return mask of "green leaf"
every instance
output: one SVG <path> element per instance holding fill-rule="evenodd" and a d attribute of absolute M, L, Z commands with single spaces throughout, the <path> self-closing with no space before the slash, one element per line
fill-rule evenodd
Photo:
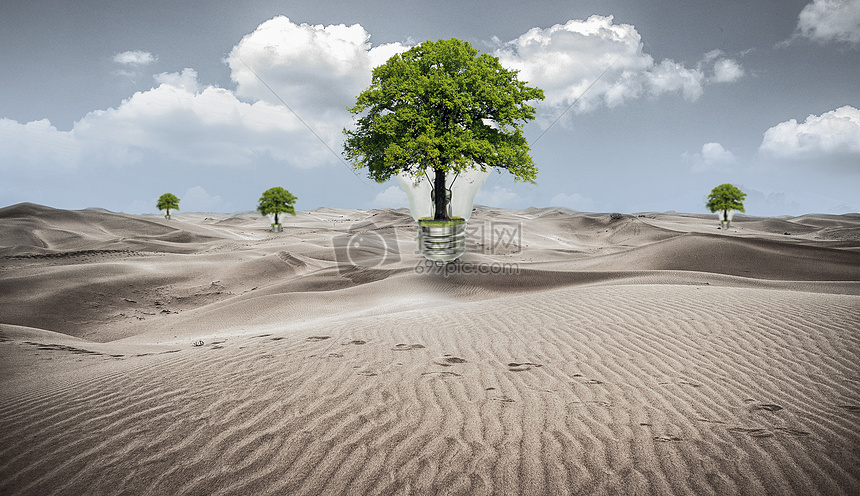
<path fill-rule="evenodd" d="M 736 210 L 742 212 L 746 212 L 742 203 L 746 196 L 740 189 L 731 184 L 725 183 L 714 188 L 708 197 L 706 207 L 711 212 L 724 212 L 730 210 Z"/>
<path fill-rule="evenodd" d="M 505 69 L 496 57 L 478 53 L 468 42 L 453 39 L 426 42 L 393 57 L 373 70 L 371 85 L 357 96 L 355 106 L 348 108 L 355 118 L 355 130 L 345 130 L 344 153 L 356 169 L 367 169 L 370 178 L 382 183 L 400 172 L 416 173 L 429 167 L 446 172 L 455 172 L 492 167 L 509 170 L 518 181 L 534 182 L 538 170 L 529 154 L 528 142 L 522 133 L 522 126 L 535 117 L 535 109 L 526 102 L 544 99 L 543 91 L 518 80 L 516 71 Z M 497 130 L 483 123 L 486 118 L 498 124 Z"/>
<path fill-rule="evenodd" d="M 296 215 L 294 204 L 298 199 L 288 191 L 281 187 L 273 187 L 264 192 L 258 202 L 257 210 L 263 215 L 275 215 L 275 224 L 278 224 L 278 218 L 279 214 L 288 213 L 294 216 Z"/>
<path fill-rule="evenodd" d="M 166 210 L 168 214 L 170 210 L 179 210 L 179 205 L 180 199 L 171 193 L 166 193 L 161 195 L 157 201 L 156 206 L 158 210 Z"/>

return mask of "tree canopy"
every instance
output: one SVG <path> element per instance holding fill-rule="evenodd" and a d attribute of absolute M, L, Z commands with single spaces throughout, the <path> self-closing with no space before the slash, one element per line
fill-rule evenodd
<path fill-rule="evenodd" d="M 533 182 L 538 173 L 521 127 L 535 116 L 535 109 L 525 102 L 544 99 L 543 91 L 518 80 L 517 71 L 505 69 L 497 58 L 485 53 L 480 55 L 468 42 L 452 39 L 425 42 L 391 58 L 373 70 L 371 86 L 358 95 L 355 106 L 348 109 L 357 118 L 355 131 L 345 129 L 344 153 L 356 168 L 367 168 L 370 178 L 382 183 L 401 171 L 418 177 L 429 167 L 437 171 L 434 186 L 438 218 L 440 201 L 444 201 L 444 173 L 491 167 L 506 169 L 518 180 Z"/>
<path fill-rule="evenodd" d="M 718 186 L 713 189 L 708 198 L 706 206 L 712 213 L 721 212 L 726 216 L 729 210 L 736 210 L 741 212 L 745 212 L 743 201 L 747 195 L 733 185 L 727 183 Z"/>
<path fill-rule="evenodd" d="M 166 193 L 161 195 L 157 201 L 156 206 L 158 210 L 166 210 L 166 215 L 170 216 L 170 209 L 179 210 L 179 205 L 180 199 L 171 193 Z"/>
<path fill-rule="evenodd" d="M 297 200 L 297 197 L 293 195 L 288 191 L 281 187 L 274 187 L 265 191 L 260 198 L 257 209 L 262 215 L 274 215 L 274 223 L 279 225 L 278 218 L 279 214 L 288 213 L 294 216 L 296 215 L 294 204 Z"/>

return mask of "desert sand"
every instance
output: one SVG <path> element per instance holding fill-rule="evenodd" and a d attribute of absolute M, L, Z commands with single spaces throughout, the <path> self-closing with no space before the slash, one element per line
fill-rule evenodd
<path fill-rule="evenodd" d="M 94 209 L 67 211 L 23 203 L 0 209 L 0 494 L 720 494 L 860 494 L 860 214 L 765 218 L 738 215 L 729 230 L 720 230 L 716 216 L 671 213 L 593 214 L 557 209 L 505 210 L 478 206 L 469 224 L 468 251 L 458 264 L 443 268 L 426 265 L 416 250 L 414 223 L 406 210 L 312 210 L 284 219 L 284 233 L 270 233 L 268 220 L 254 213 L 231 215 L 177 213 L 169 221 L 158 215 L 129 215 Z"/>

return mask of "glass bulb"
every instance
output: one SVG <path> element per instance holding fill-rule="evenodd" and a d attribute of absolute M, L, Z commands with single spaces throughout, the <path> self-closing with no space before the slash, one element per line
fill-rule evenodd
<path fill-rule="evenodd" d="M 448 202 L 448 216 L 453 220 L 442 223 L 433 220 L 435 212 L 435 203 L 433 199 L 433 185 L 431 180 L 435 175 L 435 169 L 428 167 L 424 174 L 416 177 L 403 172 L 396 176 L 398 183 L 408 196 L 410 212 L 418 224 L 418 241 L 421 252 L 427 259 L 440 262 L 448 262 L 458 259 L 465 251 L 465 224 L 471 214 L 475 196 L 489 175 L 489 171 L 471 170 L 459 173 L 447 173 L 445 177 L 446 189 L 449 193 Z"/>
<path fill-rule="evenodd" d="M 721 210 L 716 213 L 721 221 L 731 221 L 736 210 L 732 210 L 730 209 L 725 211 Z"/>
<path fill-rule="evenodd" d="M 718 217 L 722 225 L 725 223 L 726 228 L 730 227 L 731 223 L 735 210 L 728 209 L 730 210 L 721 210 L 717 212 Z"/>

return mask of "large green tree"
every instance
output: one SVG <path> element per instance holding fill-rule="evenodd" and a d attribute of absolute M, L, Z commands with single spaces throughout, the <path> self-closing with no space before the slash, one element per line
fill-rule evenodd
<path fill-rule="evenodd" d="M 274 224 L 279 224 L 278 218 L 279 214 L 288 213 L 294 216 L 296 215 L 294 204 L 297 200 L 297 197 L 293 195 L 288 191 L 281 187 L 274 187 L 265 191 L 260 198 L 257 209 L 262 215 L 274 214 Z"/>
<path fill-rule="evenodd" d="M 714 188 L 708 197 L 706 207 L 713 213 L 722 212 L 721 219 L 728 222 L 728 210 L 736 210 L 741 212 L 745 212 L 743 201 L 746 196 L 740 189 L 731 184 L 725 183 Z"/>
<path fill-rule="evenodd" d="M 171 193 L 166 193 L 161 195 L 157 201 L 157 209 L 166 211 L 166 217 L 169 218 L 171 209 L 175 210 L 179 210 L 179 205 L 180 199 Z"/>
<path fill-rule="evenodd" d="M 367 168 L 372 179 L 382 183 L 402 171 L 418 177 L 430 166 L 435 171 L 433 185 L 436 220 L 447 220 L 445 173 L 492 167 L 507 169 L 520 181 L 534 182 L 538 170 L 530 156 L 528 143 L 522 132 L 522 126 L 534 117 L 536 109 L 525 102 L 544 99 L 543 91 L 517 79 L 518 71 L 505 69 L 496 57 L 479 53 L 467 42 L 451 39 L 425 42 L 393 57 L 373 70 L 371 86 L 358 95 L 355 106 L 348 109 L 357 119 L 355 130 L 343 129 L 347 139 L 344 144 L 345 155 L 356 168 Z"/>

